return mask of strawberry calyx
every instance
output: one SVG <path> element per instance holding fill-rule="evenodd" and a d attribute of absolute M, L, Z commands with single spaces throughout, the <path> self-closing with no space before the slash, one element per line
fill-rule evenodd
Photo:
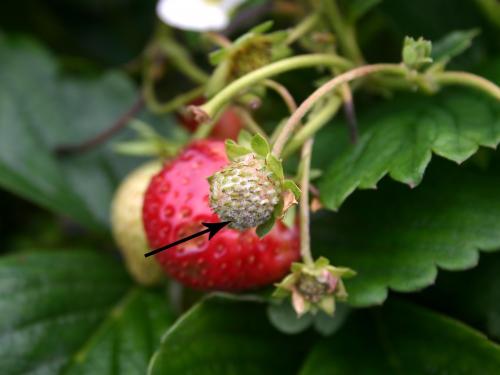
<path fill-rule="evenodd" d="M 319 257 L 313 264 L 293 263 L 291 269 L 291 273 L 284 278 L 280 283 L 276 284 L 276 289 L 272 297 L 282 299 L 291 295 L 292 305 L 299 317 L 309 312 L 314 314 L 320 309 L 332 317 L 335 311 L 335 303 L 337 299 L 342 301 L 346 300 L 348 295 L 342 279 L 354 276 L 356 273 L 352 270 L 348 268 L 332 266 L 327 258 Z"/>

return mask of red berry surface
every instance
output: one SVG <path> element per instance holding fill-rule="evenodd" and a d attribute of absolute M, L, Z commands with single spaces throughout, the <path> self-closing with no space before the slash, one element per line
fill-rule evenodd
<path fill-rule="evenodd" d="M 289 228 L 278 222 L 271 232 L 260 240 L 253 229 L 242 232 L 225 227 L 208 242 L 208 235 L 202 236 L 157 254 L 156 258 L 168 274 L 185 285 L 198 289 L 236 291 L 260 287 L 280 280 L 289 270 L 291 263 L 299 258 L 299 232 L 297 227 Z M 157 248 L 204 229 L 200 222 L 215 222 L 220 221 L 217 215 L 211 211 L 208 202 L 209 186 L 207 178 L 228 163 L 223 141 L 203 140 L 192 143 L 175 159 L 165 164 L 163 170 L 152 179 L 146 193 L 143 208 L 144 225 L 150 247 Z"/>
<path fill-rule="evenodd" d="M 243 123 L 236 110 L 232 107 L 228 107 L 221 116 L 219 120 L 215 125 L 210 135 L 212 138 L 221 140 L 230 139 L 236 140 L 240 131 L 243 127 Z M 199 124 L 195 121 L 193 117 L 187 114 L 178 113 L 178 119 L 185 128 L 191 132 L 193 132 L 198 128 Z M 195 105 L 201 105 L 206 101 L 201 97 L 192 101 L 190 104 Z"/>

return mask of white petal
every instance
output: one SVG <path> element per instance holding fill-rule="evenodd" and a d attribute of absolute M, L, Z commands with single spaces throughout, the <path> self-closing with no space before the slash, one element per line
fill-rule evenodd
<path fill-rule="evenodd" d="M 157 14 L 162 21 L 174 27 L 186 30 L 197 31 L 223 30 L 229 25 L 229 18 L 226 9 L 222 8 L 222 3 L 211 2 L 206 0 L 160 0 L 157 6 Z"/>

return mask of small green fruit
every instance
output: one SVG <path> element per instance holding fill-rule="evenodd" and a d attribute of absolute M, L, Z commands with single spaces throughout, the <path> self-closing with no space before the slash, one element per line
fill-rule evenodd
<path fill-rule="evenodd" d="M 256 157 L 252 154 L 248 154 L 231 163 L 227 167 L 216 173 L 209 179 L 210 185 L 210 205 L 222 221 L 230 221 L 229 226 L 235 229 L 243 230 L 261 225 L 272 217 L 275 207 L 280 201 L 282 194 L 281 184 L 278 178 L 267 166 L 265 160 Z"/>
<path fill-rule="evenodd" d="M 163 279 L 164 275 L 158 263 L 153 259 L 144 257 L 144 254 L 149 250 L 146 237 L 143 226 L 142 215 L 142 210 L 144 195 L 147 188 L 152 177 L 161 170 L 161 164 L 158 160 L 146 164 L 136 169 L 126 177 L 117 190 L 113 199 L 111 210 L 111 220 L 113 236 L 124 258 L 127 269 L 136 281 L 143 285 L 153 285 L 158 283 Z"/>

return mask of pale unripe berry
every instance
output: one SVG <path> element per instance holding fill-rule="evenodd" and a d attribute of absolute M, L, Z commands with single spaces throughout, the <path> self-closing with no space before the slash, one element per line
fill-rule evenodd
<path fill-rule="evenodd" d="M 230 221 L 229 226 L 236 229 L 243 230 L 261 225 L 271 217 L 276 206 L 281 198 L 281 186 L 275 175 L 267 168 L 265 161 L 250 155 L 232 163 L 209 178 L 210 186 L 210 205 L 222 221 Z"/>
<path fill-rule="evenodd" d="M 164 276 L 159 264 L 153 258 L 145 258 L 144 254 L 149 251 L 146 237 L 143 226 L 142 217 L 142 210 L 144 194 L 152 177 L 161 170 L 161 163 L 156 161 L 146 164 L 136 169 L 130 174 L 126 178 L 121 184 L 115 194 L 111 208 L 111 219 L 113 236 L 124 258 L 127 269 L 138 283 L 145 285 L 153 285 L 161 281 Z"/>

